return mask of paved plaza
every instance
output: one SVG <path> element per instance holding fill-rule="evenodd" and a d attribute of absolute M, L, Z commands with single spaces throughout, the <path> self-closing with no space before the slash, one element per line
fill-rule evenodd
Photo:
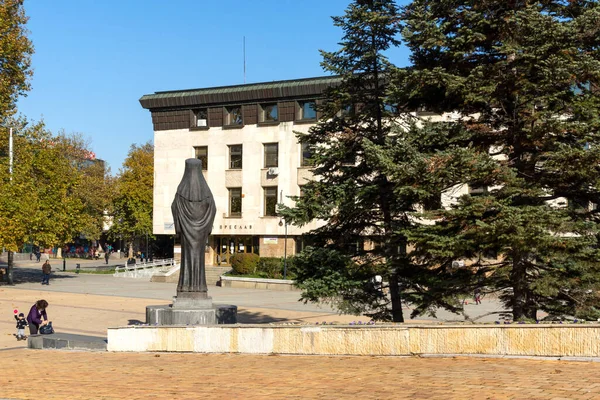
<path fill-rule="evenodd" d="M 106 337 L 106 328 L 144 323 L 146 304 L 169 304 L 175 292 L 175 284 L 155 283 L 129 278 L 115 278 L 110 275 L 77 274 L 61 272 L 54 273 L 49 286 L 40 286 L 40 265 L 20 262 L 15 272 L 16 286 L 0 285 L 0 309 L 5 318 L 0 319 L 0 358 L 4 372 L 0 376 L 0 398 L 20 399 L 196 399 L 204 397 L 221 399 L 298 398 L 454 399 L 600 399 L 600 363 L 517 359 L 465 358 L 274 356 L 130 353 L 28 350 L 25 342 L 17 342 L 13 336 L 15 325 L 11 310 L 16 308 L 25 313 L 37 299 L 44 298 L 49 302 L 48 314 L 57 331 Z M 300 293 L 210 287 L 209 292 L 216 303 L 238 305 L 240 323 L 291 323 L 312 324 L 322 321 L 344 323 L 366 318 L 338 315 L 334 310 L 296 301 Z M 485 300 L 482 306 L 469 306 L 481 314 L 498 307 L 496 303 Z"/>
<path fill-rule="evenodd" d="M 600 399 L 600 364 L 594 363 L 493 359 L 448 358 L 434 359 L 387 357 L 329 357 L 178 354 L 118 353 L 95 353 L 40 350 L 9 350 L 0 352 L 4 370 L 0 378 L 0 397 L 26 399 L 264 399 L 338 399 L 342 398 L 377 399 Z M 38 389 L 29 391 L 33 381 Z"/>

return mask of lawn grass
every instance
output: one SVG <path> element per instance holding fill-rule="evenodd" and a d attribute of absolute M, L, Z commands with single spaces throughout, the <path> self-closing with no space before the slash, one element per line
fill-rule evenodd
<path fill-rule="evenodd" d="M 72 269 L 67 269 L 66 272 L 78 273 L 93 274 L 112 274 L 116 273 L 114 268 L 109 268 L 111 269 L 82 269 L 78 270 Z"/>

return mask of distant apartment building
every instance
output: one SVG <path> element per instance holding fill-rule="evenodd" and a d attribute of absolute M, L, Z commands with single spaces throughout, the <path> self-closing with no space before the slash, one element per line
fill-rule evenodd
<path fill-rule="evenodd" d="M 318 227 L 318 220 L 300 228 L 286 224 L 277 214 L 277 203 L 293 205 L 288 196 L 299 196 L 304 183 L 312 177 L 308 159 L 309 155 L 298 142 L 295 132 L 306 132 L 319 119 L 314 107 L 326 87 L 338 84 L 340 78 L 334 77 L 314 78 L 188 90 L 159 92 L 143 96 L 140 100 L 142 107 L 150 111 L 154 129 L 154 182 L 153 233 L 158 235 L 175 234 L 170 206 L 184 171 L 184 160 L 195 157 L 202 160 L 205 177 L 217 204 L 217 213 L 207 247 L 207 265 L 227 265 L 233 253 L 255 253 L 265 257 L 280 257 L 294 254 L 303 246 L 301 235 Z"/>

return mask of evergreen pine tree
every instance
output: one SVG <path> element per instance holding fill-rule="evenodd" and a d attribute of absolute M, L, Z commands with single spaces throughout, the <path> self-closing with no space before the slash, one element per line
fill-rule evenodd
<path fill-rule="evenodd" d="M 323 220 L 325 225 L 309 234 L 314 245 L 295 258 L 296 282 L 303 290 L 303 299 L 311 301 L 330 301 L 343 312 L 369 315 L 375 319 L 403 322 L 402 300 L 417 306 L 413 315 L 444 307 L 452 311 L 460 311 L 455 290 L 462 290 L 455 279 L 442 269 L 424 269 L 415 267 L 407 250 L 404 229 L 415 224 L 411 218 L 415 205 L 432 197 L 430 191 L 415 187 L 415 183 L 427 167 L 414 143 L 406 138 L 402 126 L 406 127 L 410 120 L 409 114 L 401 114 L 388 95 L 391 88 L 391 76 L 400 72 L 385 58 L 384 51 L 399 44 L 398 9 L 392 0 L 356 0 L 348 7 L 344 16 L 333 18 L 335 25 L 342 28 L 344 32 L 341 49 L 335 52 L 322 52 L 325 71 L 338 75 L 341 82 L 325 91 L 325 100 L 316 108 L 320 115 L 319 123 L 311 128 L 308 134 L 298 134 L 300 142 L 311 148 L 315 179 L 303 186 L 303 195 L 297 198 L 294 209 L 282 208 L 282 213 L 288 221 L 300 225 L 316 219 Z M 376 278 L 377 274 L 388 287 L 380 288 Z M 439 136 L 433 135 L 433 140 L 439 141 Z M 384 293 L 389 287 L 389 297 Z"/>
<path fill-rule="evenodd" d="M 553 314 L 598 318 L 600 271 L 596 218 L 600 201 L 599 183 L 600 155 L 600 96 L 597 88 L 600 81 L 600 7 L 596 1 L 579 0 L 513 1 L 474 1 L 415 0 L 403 10 L 404 38 L 412 53 L 412 64 L 397 94 L 412 107 L 423 107 L 440 113 L 457 112 L 462 116 L 453 125 L 466 133 L 465 159 L 460 163 L 451 158 L 429 157 L 430 176 L 424 183 L 437 181 L 441 188 L 449 188 L 459 180 L 473 187 L 485 188 L 481 196 L 461 196 L 451 208 L 437 211 L 435 224 L 404 232 L 415 246 L 414 259 L 430 267 L 451 269 L 452 260 L 462 259 L 475 262 L 470 270 L 478 272 L 465 277 L 464 287 L 484 286 L 498 293 L 515 320 L 538 318 L 538 310 Z M 489 253 L 498 253 L 498 259 L 485 259 Z M 469 157 L 480 160 L 469 164 Z M 448 173 L 456 165 L 462 167 Z"/>

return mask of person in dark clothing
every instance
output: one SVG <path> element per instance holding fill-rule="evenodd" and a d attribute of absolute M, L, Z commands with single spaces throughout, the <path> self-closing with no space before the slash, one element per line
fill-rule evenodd
<path fill-rule="evenodd" d="M 25 334 L 25 328 L 28 324 L 23 313 L 19 313 L 18 315 L 15 314 L 14 316 L 17 322 L 16 326 L 17 330 L 17 332 L 16 336 L 17 340 L 24 340 L 28 337 Z"/>
<path fill-rule="evenodd" d="M 48 260 L 46 260 L 42 267 L 43 276 L 41 284 L 44 285 L 49 285 L 50 274 L 51 274 L 52 269 L 50 264 Z"/>
<path fill-rule="evenodd" d="M 105 256 L 104 254 L 106 264 L 110 263 L 109 262 L 110 253 L 108 249 L 107 250 L 105 253 Z"/>
<path fill-rule="evenodd" d="M 474 300 L 476 305 L 477 305 L 481 304 L 481 289 L 478 287 L 474 289 Z"/>
<path fill-rule="evenodd" d="M 46 309 L 48 306 L 48 302 L 45 300 L 38 300 L 31 308 L 27 317 L 27 321 L 29 325 L 30 334 L 32 335 L 37 334 L 40 327 L 48 324 L 49 323 L 46 311 Z"/>

